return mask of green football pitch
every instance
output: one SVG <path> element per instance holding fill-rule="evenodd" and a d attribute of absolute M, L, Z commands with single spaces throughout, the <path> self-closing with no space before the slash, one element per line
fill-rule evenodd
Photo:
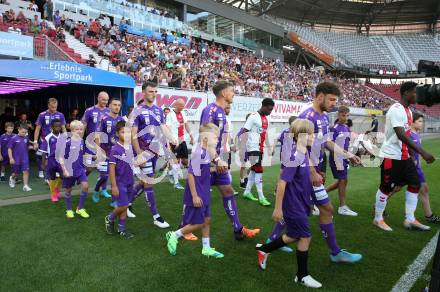
<path fill-rule="evenodd" d="M 293 282 L 296 265 L 295 255 L 277 251 L 270 255 L 266 272 L 258 269 L 254 244 L 265 241 L 274 224 L 271 218 L 272 207 L 262 207 L 254 202 L 246 201 L 240 195 L 237 199 L 242 224 L 252 228 L 257 227 L 263 229 L 257 238 L 237 241 L 233 238 L 232 228 L 224 212 L 222 201 L 218 191 L 214 190 L 212 196 L 212 218 L 211 245 L 226 255 L 220 260 L 202 257 L 201 252 L 201 242 L 180 241 L 176 257 L 168 254 L 165 242 L 165 231 L 155 227 L 144 199 L 140 197 L 133 205 L 137 218 L 127 220 L 127 228 L 136 235 L 132 240 L 124 240 L 116 236 L 106 235 L 104 228 L 104 216 L 111 210 L 106 200 L 94 205 L 89 196 L 86 207 L 92 218 L 66 220 L 63 201 L 53 205 L 49 200 L 0 207 L 0 290 L 5 291 L 295 291 L 307 290 Z M 310 217 L 313 238 L 310 253 L 309 269 L 314 277 L 323 283 L 323 291 L 389 291 L 439 228 L 433 225 L 430 232 L 406 231 L 402 225 L 404 217 L 404 195 L 402 191 L 392 197 L 387 207 L 388 214 L 387 223 L 394 228 L 393 232 L 385 233 L 372 225 L 372 210 L 379 179 L 379 168 L 352 167 L 349 174 L 348 202 L 351 208 L 359 213 L 358 217 L 334 216 L 337 236 L 340 247 L 363 254 L 364 260 L 354 265 L 334 264 L 329 261 L 327 248 L 319 230 L 318 217 Z M 159 212 L 175 229 L 178 225 L 181 217 L 183 191 L 175 191 L 170 184 L 164 182 L 155 187 Z M 423 165 L 429 183 L 433 210 L 440 213 L 440 161 L 430 165 Z M 264 189 L 268 198 L 274 202 L 273 191 L 279 171 L 279 166 L 267 167 L 264 178 Z M 19 185 L 12 191 L 4 181 L 0 186 L 0 200 L 23 195 Z M 440 139 L 425 140 L 423 145 L 440 159 Z M 31 179 L 32 195 L 47 193 L 47 187 L 37 179 Z M 413 290 L 418 291 L 424 286 L 425 281 L 419 280 Z M 235 187 L 238 191 L 238 172 L 233 172 Z M 416 216 L 423 221 L 420 204 Z M 337 192 L 330 195 L 337 206 Z M 327 172 L 328 184 L 332 181 L 331 173 Z M 97 177 L 95 173 L 90 180 L 92 185 Z M 74 204 L 79 199 L 75 195 Z"/>

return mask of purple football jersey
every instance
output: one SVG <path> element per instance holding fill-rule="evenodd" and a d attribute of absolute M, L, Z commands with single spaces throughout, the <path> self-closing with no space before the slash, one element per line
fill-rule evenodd
<path fill-rule="evenodd" d="M 72 137 L 68 137 L 65 144 L 65 149 L 64 158 L 66 166 L 68 171 L 73 171 L 73 173 L 69 173 L 70 176 L 77 177 L 81 175 L 85 170 L 83 159 L 85 151 L 85 144 L 84 140 L 80 139 L 75 139 Z M 67 164 L 71 165 L 71 168 L 67 167 Z"/>
<path fill-rule="evenodd" d="M 8 146 L 8 144 L 10 140 L 15 134 L 7 135 L 9 134 L 5 133 L 0 136 L 0 140 L 1 154 L 4 159 L 7 159 L 8 155 L 8 150 L 7 152 Z"/>
<path fill-rule="evenodd" d="M 223 135 L 225 131 L 226 123 L 226 115 L 223 108 L 219 107 L 216 103 L 211 103 L 203 109 L 201 116 L 201 120 L 200 124 L 202 125 L 210 123 L 212 123 L 219 127 L 220 133 L 217 146 L 216 148 L 217 152 L 217 154 L 220 154 L 221 146 L 225 143 L 222 143 L 222 141 L 226 135 Z"/>
<path fill-rule="evenodd" d="M 312 147 L 309 148 L 310 157 L 314 165 L 318 167 L 318 169 L 322 171 L 322 166 L 324 154 L 325 144 L 328 140 L 329 126 L 329 120 L 328 115 L 325 111 L 321 114 L 315 111 L 313 107 L 309 107 L 301 113 L 298 117 L 303 119 L 307 119 L 313 123 L 314 127 L 314 141 Z"/>
<path fill-rule="evenodd" d="M 345 150 L 348 150 L 350 142 L 350 131 L 349 127 L 345 124 L 336 123 L 330 130 L 331 132 L 331 138 L 334 143 Z M 346 167 L 348 166 L 348 160 L 343 158 L 341 155 L 335 157 L 334 153 L 332 151 L 330 154 L 330 163 L 335 163 L 335 158 L 339 159 L 342 164 L 343 161 L 343 166 Z"/>
<path fill-rule="evenodd" d="M 53 158 L 55 157 L 56 147 L 57 142 L 60 136 L 60 134 L 56 135 L 52 133 L 51 133 L 47 135 L 43 141 L 40 147 L 40 151 L 44 152 L 42 153 L 47 153 L 48 157 L 52 157 Z"/>
<path fill-rule="evenodd" d="M 293 218 L 304 217 L 304 214 L 308 214 L 311 203 L 312 205 L 311 196 L 312 184 L 310 178 L 310 173 L 308 160 L 306 155 L 297 151 L 295 146 L 293 144 L 292 148 L 291 161 L 295 161 L 297 156 L 302 157 L 303 162 L 296 166 L 284 166 L 281 171 L 280 178 L 286 182 L 286 186 L 285 193 L 282 205 L 283 213 L 284 217 L 289 218 Z"/>
<path fill-rule="evenodd" d="M 410 137 L 413 141 L 415 143 L 419 146 L 421 145 L 421 139 L 418 133 L 411 131 L 410 136 Z M 420 156 L 418 152 L 414 151 L 413 152 L 413 158 L 416 163 L 416 168 L 421 168 L 420 161 Z"/>
<path fill-rule="evenodd" d="M 93 132 L 97 131 L 98 128 L 100 124 L 101 119 L 104 115 L 105 114 L 109 112 L 109 111 L 108 107 L 101 109 L 95 106 L 94 106 L 87 108 L 81 120 L 83 123 L 87 124 L 87 128 L 85 129 L 87 134 L 88 135 Z"/>
<path fill-rule="evenodd" d="M 210 205 L 210 199 L 211 193 L 210 189 L 211 187 L 211 183 L 210 164 L 211 160 L 207 151 L 207 150 L 197 145 L 191 156 L 190 164 L 187 172 L 193 174 L 194 177 L 196 190 L 198 195 L 202 200 L 204 205 Z M 185 187 L 184 196 L 184 204 L 188 206 L 193 206 L 192 197 L 188 182 Z"/>
<path fill-rule="evenodd" d="M 139 143 L 142 149 L 144 149 L 148 146 L 150 149 L 156 153 L 159 151 L 158 145 L 150 145 L 153 140 L 158 141 L 163 138 L 161 131 L 160 126 L 165 123 L 163 111 L 159 106 L 153 105 L 149 107 L 143 104 L 134 109 L 131 115 L 130 120 L 133 125 L 138 128 L 138 136 Z"/>
<path fill-rule="evenodd" d="M 109 164 L 115 164 L 115 170 L 116 180 L 118 184 L 129 185 L 133 185 L 134 181 L 133 174 L 133 169 L 134 155 L 132 146 L 126 148 L 118 142 L 111 148 L 109 158 Z"/>
<path fill-rule="evenodd" d="M 116 116 L 118 117 L 114 118 L 107 113 L 102 118 L 100 122 L 99 131 L 105 133 L 107 136 L 107 142 L 105 143 L 101 142 L 100 146 L 105 152 L 108 157 L 110 155 L 110 151 L 112 147 L 116 143 L 117 139 L 116 134 L 116 124 L 121 121 L 125 121 L 124 120 L 121 116 Z"/>
<path fill-rule="evenodd" d="M 12 155 L 17 165 L 26 164 L 30 163 L 29 162 L 28 150 L 29 144 L 29 140 L 27 136 L 14 135 L 9 141 L 8 144 L 7 148 L 12 150 Z"/>
<path fill-rule="evenodd" d="M 39 114 L 38 119 L 37 117 L 36 125 L 41 126 L 41 134 L 40 134 L 42 141 L 51 131 L 51 124 L 52 120 L 57 119 L 61 120 L 61 125 L 65 127 L 66 121 L 65 123 L 65 118 L 63 114 L 57 111 L 58 112 L 51 113 L 47 110 Z"/>

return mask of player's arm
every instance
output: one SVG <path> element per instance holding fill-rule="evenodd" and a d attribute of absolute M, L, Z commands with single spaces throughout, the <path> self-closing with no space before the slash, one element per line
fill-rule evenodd
<path fill-rule="evenodd" d="M 360 158 L 357 156 L 351 153 L 350 151 L 346 150 L 338 145 L 333 141 L 331 140 L 327 140 L 326 144 L 326 148 L 330 151 L 334 153 L 335 157 L 339 155 L 343 157 L 345 159 L 349 159 L 352 163 L 357 164 L 361 163 L 360 162 Z"/>
<path fill-rule="evenodd" d="M 186 131 L 190 137 L 190 144 L 192 144 L 193 145 L 195 141 L 190 129 L 188 122 L 185 122 L 184 125 Z"/>
<path fill-rule="evenodd" d="M 275 208 L 273 212 L 272 219 L 273 217 L 274 221 L 278 222 L 283 219 L 282 204 L 284 198 L 286 185 L 286 180 L 285 182 L 282 178 L 278 179 L 277 187 L 276 191 Z"/>
<path fill-rule="evenodd" d="M 13 157 L 12 148 L 8 147 L 8 153 L 10 164 L 15 164 L 15 161 Z"/>
<path fill-rule="evenodd" d="M 192 173 L 188 173 L 188 185 L 190 189 L 194 206 L 195 207 L 199 208 L 200 207 L 203 205 L 203 201 L 201 199 L 198 195 L 195 184 L 195 179 L 193 174 Z"/>
<path fill-rule="evenodd" d="M 114 162 L 110 162 L 109 165 L 109 175 L 111 183 L 111 191 L 113 196 L 119 196 L 119 191 L 117 185 L 115 169 L 116 164 Z"/>
<path fill-rule="evenodd" d="M 426 151 L 420 146 L 415 143 L 414 142 L 406 133 L 403 127 L 394 127 L 394 130 L 399 140 L 401 140 L 403 144 L 404 143 L 410 148 L 414 151 L 419 153 L 427 163 L 431 163 L 435 161 L 435 159 L 431 154 Z"/>
<path fill-rule="evenodd" d="M 164 124 L 164 123 L 160 125 L 160 127 L 167 140 L 172 144 L 175 145 L 177 145 L 177 141 L 175 137 L 173 137 L 171 132 L 166 124 Z"/>
<path fill-rule="evenodd" d="M 137 126 L 133 126 L 131 129 L 132 144 L 134 149 L 136 153 L 136 154 L 140 155 L 142 152 L 142 150 L 140 148 L 138 138 L 138 128 Z"/>
<path fill-rule="evenodd" d="M 40 133 L 41 129 L 41 125 L 37 124 L 35 128 L 34 135 L 34 139 L 33 144 L 34 150 L 37 150 L 38 146 L 38 140 Z"/>

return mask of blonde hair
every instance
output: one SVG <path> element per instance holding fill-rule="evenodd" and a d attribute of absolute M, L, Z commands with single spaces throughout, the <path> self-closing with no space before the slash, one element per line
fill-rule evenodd
<path fill-rule="evenodd" d="M 70 124 L 70 128 L 72 129 L 80 127 L 83 127 L 84 126 L 82 122 L 78 120 L 73 120 Z"/>
<path fill-rule="evenodd" d="M 199 134 L 202 134 L 207 132 L 214 133 L 217 137 L 221 134 L 220 133 L 219 127 L 212 123 L 208 123 L 206 124 L 202 124 L 199 129 Z"/>
<path fill-rule="evenodd" d="M 296 119 L 291 125 L 289 131 L 292 135 L 295 140 L 297 140 L 300 134 L 306 133 L 307 134 L 313 134 L 314 132 L 314 126 L 312 122 L 307 119 Z"/>

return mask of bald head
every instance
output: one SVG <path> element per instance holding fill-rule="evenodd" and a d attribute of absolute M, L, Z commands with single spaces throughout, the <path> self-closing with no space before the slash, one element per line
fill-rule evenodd
<path fill-rule="evenodd" d="M 177 99 L 174 103 L 174 108 L 175 112 L 177 112 L 178 113 L 182 111 L 185 105 L 185 101 L 181 98 Z"/>
<path fill-rule="evenodd" d="M 107 92 L 103 91 L 101 91 L 98 95 L 97 100 L 98 98 L 98 102 L 97 106 L 101 108 L 106 108 L 109 100 L 109 96 Z"/>

